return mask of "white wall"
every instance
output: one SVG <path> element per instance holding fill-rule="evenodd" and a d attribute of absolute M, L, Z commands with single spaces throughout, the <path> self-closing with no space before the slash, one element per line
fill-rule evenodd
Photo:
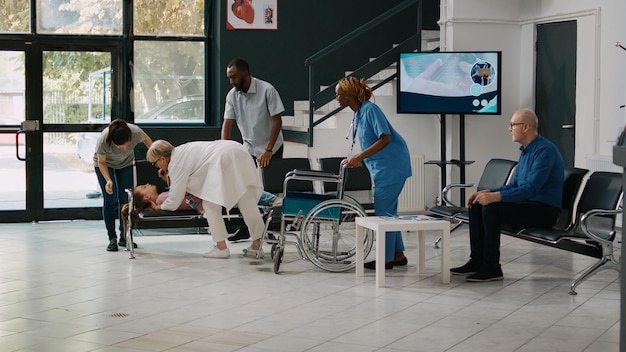
<path fill-rule="evenodd" d="M 475 163 L 466 168 L 467 181 L 478 181 L 487 161 L 492 158 L 504 158 L 516 160 L 519 154 L 519 145 L 512 143 L 508 127 L 511 114 L 521 106 L 519 100 L 520 88 L 518 83 L 520 79 L 520 49 L 519 45 L 521 32 L 519 21 L 515 17 L 518 11 L 509 3 L 501 1 L 492 1 L 488 4 L 482 4 L 484 1 L 443 1 L 442 3 L 440 24 L 443 44 L 442 51 L 502 51 L 502 62 L 501 75 L 503 87 L 501 116 L 479 116 L 469 115 L 465 116 L 466 136 L 466 160 L 475 160 Z M 455 136 L 458 123 L 450 123 L 448 139 L 453 158 L 457 158 L 458 140 Z M 458 170 L 452 168 L 451 181 L 458 180 Z"/>
<path fill-rule="evenodd" d="M 536 24 L 569 20 L 576 20 L 578 37 L 577 50 L 576 125 L 575 167 L 588 167 L 587 158 L 591 155 L 611 155 L 616 136 L 626 123 L 626 112 L 618 107 L 625 104 L 626 90 L 626 53 L 613 45 L 617 41 L 626 42 L 626 27 L 623 16 L 626 12 L 626 0 L 587 1 L 575 0 L 442 0 L 441 18 L 440 23 L 447 50 L 501 50 L 503 54 L 503 113 L 501 117 L 474 118 L 467 123 L 466 158 L 478 160 L 476 167 L 467 170 L 470 177 L 477 177 L 488 159 L 495 156 L 514 158 L 518 156 L 517 144 L 511 143 L 507 124 L 512 113 L 519 107 L 534 107 L 534 49 Z"/>

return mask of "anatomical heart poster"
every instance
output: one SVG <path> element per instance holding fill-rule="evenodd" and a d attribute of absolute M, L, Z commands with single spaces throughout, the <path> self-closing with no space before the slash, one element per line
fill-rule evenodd
<path fill-rule="evenodd" d="M 227 24 L 227 29 L 232 30 L 243 30 L 247 29 L 266 30 L 277 30 L 277 0 L 226 0 Z"/>

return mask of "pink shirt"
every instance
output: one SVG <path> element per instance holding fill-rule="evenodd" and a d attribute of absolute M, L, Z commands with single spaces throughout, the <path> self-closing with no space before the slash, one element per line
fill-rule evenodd
<path fill-rule="evenodd" d="M 187 202 L 188 199 L 194 200 L 198 206 L 194 209 L 200 213 L 204 212 L 202 204 L 202 199 L 199 198 L 188 193 L 186 193 L 182 203 L 180 205 L 177 210 L 191 210 L 193 209 Z M 156 201 L 156 205 L 160 205 L 168 198 L 168 191 L 159 194 Z"/>

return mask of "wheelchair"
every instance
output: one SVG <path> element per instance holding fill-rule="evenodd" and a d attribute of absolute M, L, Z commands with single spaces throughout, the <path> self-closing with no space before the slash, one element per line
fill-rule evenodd
<path fill-rule="evenodd" d="M 320 269 L 331 272 L 346 272 L 356 267 L 356 233 L 355 218 L 368 216 L 362 205 L 348 196 L 343 194 L 345 176 L 349 169 L 342 166 L 338 174 L 326 171 L 295 169 L 286 173 L 283 185 L 283 201 L 282 208 L 275 208 L 270 211 L 266 220 L 266 242 L 272 244 L 271 255 L 274 265 L 274 272 L 278 275 L 286 244 L 295 244 L 300 258 L 308 260 Z M 333 183 L 337 184 L 336 192 L 319 194 L 312 192 L 305 192 L 290 190 L 290 184 L 303 181 Z M 364 257 L 368 255 L 373 245 L 373 234 L 367 231 L 364 241 Z M 280 218 L 280 225 L 272 228 L 271 223 L 278 225 L 274 220 Z"/>

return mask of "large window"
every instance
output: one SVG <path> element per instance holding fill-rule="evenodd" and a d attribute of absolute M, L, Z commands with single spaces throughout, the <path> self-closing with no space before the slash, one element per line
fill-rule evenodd
<path fill-rule="evenodd" d="M 87 123 L 107 123 L 111 121 L 111 56 L 108 52 L 78 51 L 47 51 L 43 53 L 44 123 L 66 124 Z"/>
<path fill-rule="evenodd" d="M 204 0 L 169 1 L 159 0 L 133 0 L 134 18 L 134 34 L 139 35 L 188 36 L 204 36 Z"/>
<path fill-rule="evenodd" d="M 133 68 L 134 102 L 135 122 L 150 123 L 175 122 L 181 123 L 196 122 L 204 122 L 204 76 L 205 72 L 204 61 L 204 42 L 140 41 L 136 41 L 134 49 L 134 64 Z"/>
<path fill-rule="evenodd" d="M 100 218 L 101 195 L 94 172 L 93 158 L 97 137 L 113 118 L 120 118 L 140 123 L 177 125 L 206 123 L 205 107 L 207 27 L 205 15 L 205 0 L 2 0 L 0 6 L 0 157 L 5 165 L 0 173 L 0 179 L 5 186 L 0 188 L 0 222 L 62 218 Z M 23 120 L 34 120 L 38 122 L 23 124 L 33 129 L 21 131 Z M 19 130 L 17 152 L 20 159 L 16 158 L 16 134 Z"/>
<path fill-rule="evenodd" d="M 43 34 L 102 35 L 121 35 L 123 27 L 123 0 L 36 0 L 37 24 L 36 33 Z M 132 6 L 134 22 L 132 27 L 135 35 L 150 36 L 191 36 L 200 37 L 204 36 L 205 24 L 205 0 L 134 0 Z M 31 33 L 30 22 L 31 15 L 30 0 L 6 0 L 1 2 L 0 11 L 0 33 Z"/>
<path fill-rule="evenodd" d="M 26 33 L 30 32 L 30 15 L 29 0 L 9 0 L 7 1 L 3 1 L 0 7 L 0 29 L 0 33 Z"/>
<path fill-rule="evenodd" d="M 122 0 L 37 0 L 37 33 L 62 34 L 114 35 L 122 33 Z"/>

